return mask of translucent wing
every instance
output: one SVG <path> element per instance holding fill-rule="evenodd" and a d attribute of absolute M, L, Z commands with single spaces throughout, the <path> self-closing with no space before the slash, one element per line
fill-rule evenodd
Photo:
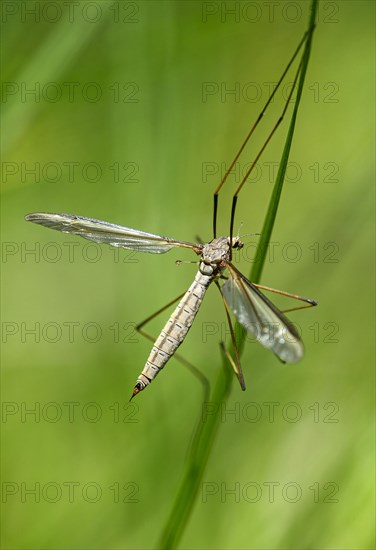
<path fill-rule="evenodd" d="M 254 335 L 257 340 L 267 348 L 272 350 L 283 362 L 294 363 L 300 360 L 304 353 L 303 345 L 295 328 L 285 316 L 249 281 L 231 264 L 227 264 L 231 276 L 222 287 L 223 296 L 239 322 L 246 330 Z"/>
<path fill-rule="evenodd" d="M 92 241 L 99 243 L 104 243 L 109 245 L 143 252 L 156 253 L 166 253 L 174 247 L 183 247 L 192 249 L 199 254 L 202 246 L 191 243 L 180 241 L 157 235 L 90 218 L 65 214 L 41 213 L 32 213 L 25 216 L 26 220 L 66 233 L 71 233 Z"/>

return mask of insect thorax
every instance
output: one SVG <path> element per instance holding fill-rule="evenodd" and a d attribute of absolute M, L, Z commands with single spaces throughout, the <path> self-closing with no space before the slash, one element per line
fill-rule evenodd
<path fill-rule="evenodd" d="M 231 248 L 243 248 L 243 244 L 238 237 L 232 237 L 232 247 L 230 245 L 230 237 L 220 237 L 214 239 L 203 247 L 201 257 L 199 268 L 202 274 L 215 276 L 220 274 L 225 268 L 230 259 Z"/>

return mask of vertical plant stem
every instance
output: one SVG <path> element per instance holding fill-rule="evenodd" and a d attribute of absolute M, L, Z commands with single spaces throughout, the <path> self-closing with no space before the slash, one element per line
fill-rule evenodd
<path fill-rule="evenodd" d="M 210 403 L 206 405 L 211 407 L 210 414 L 201 417 L 199 424 L 196 430 L 192 449 L 181 485 L 159 541 L 158 548 L 165 550 L 172 550 L 176 548 L 189 520 L 218 429 L 221 416 L 222 407 L 226 402 L 230 394 L 234 377 L 232 369 L 224 357 L 224 367 L 220 371 L 212 394 Z M 297 95 L 279 168 L 262 231 L 255 262 L 251 270 L 250 279 L 257 283 L 260 279 L 277 212 L 293 137 L 297 115 L 310 54 L 313 28 L 315 24 L 318 0 L 311 0 L 311 10 L 308 28 L 310 32 L 305 45 L 299 79 L 297 87 Z M 239 353 L 241 353 L 245 339 L 245 330 L 236 323 L 236 337 Z"/>

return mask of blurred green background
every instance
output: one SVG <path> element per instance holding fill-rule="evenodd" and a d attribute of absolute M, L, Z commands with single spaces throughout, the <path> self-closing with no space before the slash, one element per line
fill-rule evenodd
<path fill-rule="evenodd" d="M 2 220 L 2 371 L 3 391 L 2 444 L 3 514 L 2 544 L 4 548 L 154 549 L 172 506 L 183 473 L 193 430 L 201 411 L 202 390 L 192 375 L 173 359 L 153 385 L 129 406 L 128 399 L 152 345 L 133 332 L 133 326 L 190 286 L 197 266 L 174 262 L 193 259 L 188 250 L 157 256 L 116 251 L 23 222 L 24 214 L 35 211 L 60 212 L 84 215 L 185 240 L 211 239 L 212 192 L 267 98 L 270 84 L 277 81 L 307 26 L 310 2 L 95 2 L 72 3 L 2 2 L 3 109 Z M 266 549 L 299 548 L 344 549 L 373 548 L 374 489 L 373 374 L 373 267 L 370 256 L 374 163 L 374 105 L 372 51 L 374 3 L 367 1 L 322 2 L 287 174 L 270 253 L 261 281 L 265 284 L 318 299 L 319 308 L 290 314 L 302 332 L 307 354 L 300 365 L 282 366 L 271 353 L 249 340 L 241 358 L 248 388 L 244 394 L 235 383 L 181 548 Z M 180 352 L 214 382 L 222 365 L 218 342 L 226 335 L 225 315 L 216 289 L 211 289 Z M 280 157 L 289 121 L 285 121 L 262 159 L 254 182 L 246 186 L 240 196 L 235 227 L 244 235 L 260 231 L 272 188 L 271 170 Z M 251 161 L 283 107 L 283 95 L 279 92 L 238 168 Z M 234 173 L 220 198 L 220 232 L 227 234 L 230 200 L 240 173 Z M 237 266 L 248 276 L 258 237 L 245 236 L 246 246 Z M 156 335 L 166 320 L 166 312 L 147 328 Z"/>

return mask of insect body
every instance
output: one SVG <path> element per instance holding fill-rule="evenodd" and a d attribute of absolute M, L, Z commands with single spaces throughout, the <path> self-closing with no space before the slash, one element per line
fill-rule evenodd
<path fill-rule="evenodd" d="M 241 387 L 245 389 L 244 381 L 229 312 L 233 312 L 239 323 L 265 347 L 272 350 L 282 362 L 293 363 L 299 361 L 303 355 L 303 345 L 295 328 L 281 311 L 279 311 L 259 289 L 274 292 L 300 300 L 306 303 L 305 307 L 316 305 L 315 301 L 252 283 L 245 278 L 232 263 L 232 250 L 241 248 L 243 244 L 238 237 L 233 237 L 233 232 L 236 204 L 240 192 L 261 155 L 283 118 L 291 98 L 301 67 L 300 63 L 296 73 L 293 85 L 282 113 L 255 159 L 243 178 L 233 196 L 229 237 L 216 237 L 218 201 L 218 195 L 229 174 L 268 107 L 288 70 L 302 46 L 312 32 L 313 28 L 305 34 L 256 122 L 251 128 L 246 138 L 214 194 L 213 227 L 213 240 L 206 244 L 197 244 L 173 239 L 90 218 L 63 214 L 33 213 L 26 216 L 26 220 L 66 233 L 71 233 L 95 242 L 142 252 L 158 254 L 167 252 L 175 247 L 188 248 L 199 256 L 199 268 L 194 281 L 184 295 L 156 340 L 143 370 L 139 376 L 133 391 L 133 396 L 147 387 L 177 350 L 189 331 L 207 290 L 211 283 L 215 282 L 221 293 L 225 308 L 235 352 L 235 359 L 223 348 L 239 380 Z M 138 329 L 150 319 L 138 325 Z M 225 279 L 224 285 L 219 283 Z"/>
<path fill-rule="evenodd" d="M 40 213 L 33 213 L 26 216 L 26 220 L 66 233 L 75 234 L 97 243 L 105 243 L 112 246 L 150 253 L 165 253 L 175 247 L 189 248 L 200 256 L 199 269 L 194 281 L 181 300 L 155 342 L 144 368 L 137 380 L 132 396 L 143 390 L 157 375 L 184 340 L 202 302 L 206 291 L 210 284 L 215 281 L 221 291 L 227 311 L 232 310 L 239 322 L 266 347 L 271 349 L 282 361 L 292 363 L 298 361 L 303 355 L 303 345 L 294 327 L 282 313 L 258 290 L 258 285 L 254 285 L 243 276 L 230 261 L 232 250 L 241 248 L 243 244 L 238 237 L 219 237 L 204 245 L 181 241 L 89 218 L 64 214 Z M 233 366 L 243 390 L 245 387 L 240 362 Z M 218 282 L 227 268 L 230 275 L 222 287 Z M 315 301 L 293 296 L 314 306 Z"/>
<path fill-rule="evenodd" d="M 158 337 L 154 345 L 144 368 L 137 380 L 133 395 L 135 395 L 144 389 L 156 376 L 175 352 L 185 338 L 192 324 L 202 302 L 207 289 L 214 279 L 220 277 L 230 258 L 230 238 L 220 237 L 203 246 L 199 266 L 199 270 L 194 281 L 181 300 Z M 232 239 L 232 248 L 241 248 L 243 244 L 238 237 Z"/>

